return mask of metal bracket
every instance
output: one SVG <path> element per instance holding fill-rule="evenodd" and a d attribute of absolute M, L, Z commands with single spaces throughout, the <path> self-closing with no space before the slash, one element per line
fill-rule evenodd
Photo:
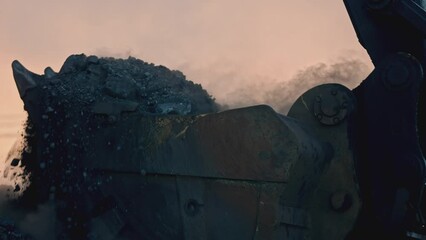
<path fill-rule="evenodd" d="M 320 123 L 331 126 L 336 125 L 342 122 L 346 117 L 348 113 L 348 97 L 346 93 L 338 88 L 334 88 L 327 93 L 322 94 L 315 97 L 313 112 L 314 115 Z"/>

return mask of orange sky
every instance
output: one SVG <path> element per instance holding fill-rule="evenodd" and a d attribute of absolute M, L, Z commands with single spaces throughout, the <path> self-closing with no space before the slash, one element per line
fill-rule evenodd
<path fill-rule="evenodd" d="M 96 54 L 106 56 L 126 57 L 130 55 L 152 62 L 183 71 L 188 79 L 200 83 L 222 103 L 231 98 L 230 93 L 239 85 L 262 81 L 266 84 L 273 82 L 286 81 L 298 71 L 310 65 L 321 62 L 332 63 L 342 58 L 355 58 L 370 63 L 365 52 L 359 45 L 343 4 L 343 0 L 301 0 L 297 1 L 281 0 L 126 0 L 75 0 L 71 1 L 45 0 L 30 1 L 18 0 L 0 0 L 0 132 L 15 132 L 23 117 L 22 106 L 13 82 L 10 64 L 14 59 L 18 59 L 27 67 L 37 73 L 42 73 L 45 67 L 51 66 L 57 71 L 67 56 L 74 53 Z M 0 138 L 0 158 L 4 157 L 5 151 L 11 143 L 11 138 Z M 9 117 L 5 120 L 4 115 L 18 114 L 18 117 Z"/>

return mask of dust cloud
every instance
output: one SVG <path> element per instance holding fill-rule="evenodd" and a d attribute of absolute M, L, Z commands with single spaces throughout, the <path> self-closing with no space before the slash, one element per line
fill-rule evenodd
<path fill-rule="evenodd" d="M 292 78 L 279 80 L 267 75 L 245 75 L 236 71 L 230 71 L 219 73 L 211 73 L 216 76 L 223 75 L 218 78 L 226 80 L 219 83 L 210 80 L 206 81 L 205 85 L 208 91 L 216 98 L 217 102 L 221 105 L 223 110 L 261 104 L 266 104 L 272 106 L 277 112 L 286 114 L 291 106 L 301 94 L 315 86 L 326 83 L 338 83 L 352 89 L 361 83 L 368 75 L 371 71 L 371 67 L 365 61 L 358 59 L 341 58 L 333 63 L 320 63 L 310 66 L 305 69 L 298 71 Z"/>

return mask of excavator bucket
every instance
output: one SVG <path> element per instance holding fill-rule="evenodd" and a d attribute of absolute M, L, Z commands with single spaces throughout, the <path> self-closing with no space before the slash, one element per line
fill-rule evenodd
<path fill-rule="evenodd" d="M 20 201 L 24 206 L 54 200 L 58 220 L 57 235 L 62 238 L 132 239 L 343 239 L 352 229 L 361 205 L 357 190 L 353 159 L 346 130 L 348 118 L 354 109 L 354 98 L 350 90 L 338 84 L 322 85 L 308 91 L 297 100 L 287 116 L 276 113 L 271 107 L 263 105 L 215 113 L 181 114 L 191 108 L 203 106 L 190 101 L 167 103 L 157 101 L 155 106 L 136 100 L 124 89 L 114 92 L 114 97 L 106 96 L 111 93 L 105 72 L 106 64 L 133 64 L 131 60 L 94 59 L 79 56 L 77 63 L 57 73 L 34 77 L 20 64 L 14 63 L 19 89 L 25 90 L 21 95 L 28 111 L 31 128 L 27 130 L 27 145 L 31 145 L 32 151 L 23 153 L 20 160 L 26 171 L 31 173 L 31 185 L 25 189 Z M 105 91 L 91 99 L 86 92 L 94 89 L 77 85 L 91 78 L 97 84 L 105 84 Z M 79 96 L 69 93 L 78 90 Z"/>

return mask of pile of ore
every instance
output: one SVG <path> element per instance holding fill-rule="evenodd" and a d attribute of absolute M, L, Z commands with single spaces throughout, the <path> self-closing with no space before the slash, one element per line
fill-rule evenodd
<path fill-rule="evenodd" d="M 177 114 L 182 115 L 206 113 L 217 111 L 217 106 L 209 94 L 199 85 L 187 80 L 180 71 L 170 70 L 163 66 L 156 66 L 135 58 L 130 57 L 127 59 L 101 58 L 94 56 L 87 57 L 83 54 L 69 56 L 57 75 L 49 67 L 45 71 L 45 78 L 47 83 L 44 87 L 51 91 L 52 95 L 60 95 L 65 103 L 67 101 L 72 102 L 74 107 L 86 107 L 91 103 L 97 101 L 118 101 L 123 100 L 128 101 L 132 101 L 138 104 L 137 111 L 144 114 Z"/>

